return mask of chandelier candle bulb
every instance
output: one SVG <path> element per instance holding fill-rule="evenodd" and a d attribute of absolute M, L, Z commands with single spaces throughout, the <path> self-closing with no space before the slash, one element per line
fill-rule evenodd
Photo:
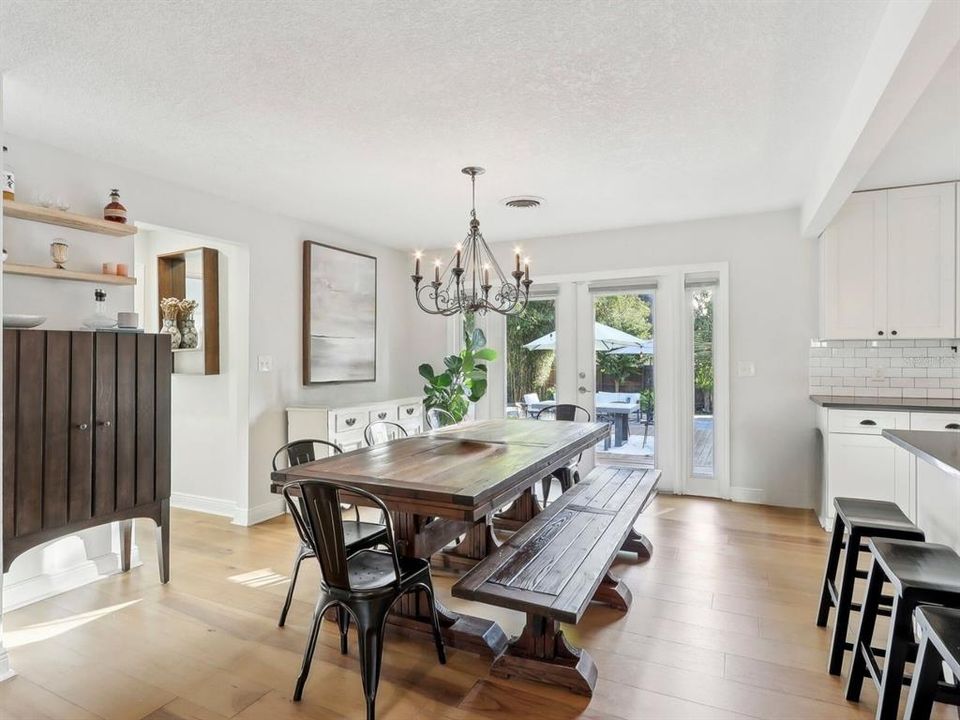
<path fill-rule="evenodd" d="M 435 281 L 438 285 L 440 282 L 440 268 L 441 262 L 438 258 L 435 261 Z"/>
<path fill-rule="evenodd" d="M 415 254 L 415 271 L 414 275 L 417 277 L 420 277 L 420 264 L 421 256 L 419 252 Z"/>
<path fill-rule="evenodd" d="M 521 257 L 519 251 L 516 254 L 516 271 L 519 272 L 520 270 L 520 265 Z"/>

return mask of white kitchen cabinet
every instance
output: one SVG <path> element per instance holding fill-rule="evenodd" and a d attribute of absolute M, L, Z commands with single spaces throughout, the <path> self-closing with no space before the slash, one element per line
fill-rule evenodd
<path fill-rule="evenodd" d="M 941 184 L 854 193 L 821 236 L 821 337 L 826 339 L 917 338 L 952 338 L 960 332 L 956 310 L 958 296 L 957 267 L 957 183 Z"/>
<path fill-rule="evenodd" d="M 956 331 L 955 308 L 957 291 L 956 270 L 955 183 L 891 189 L 887 191 L 887 264 L 886 323 L 889 335 L 910 338 L 953 338 Z"/>
<path fill-rule="evenodd" d="M 885 306 L 887 213 L 885 192 L 853 194 L 821 237 L 822 322 L 821 337 L 831 339 L 876 337 L 886 326 Z"/>
<path fill-rule="evenodd" d="M 960 478 L 946 473 L 922 459 L 916 457 L 916 502 L 917 512 L 916 523 L 924 531 L 926 541 L 948 545 L 960 551 Z"/>
<path fill-rule="evenodd" d="M 345 453 L 365 446 L 363 431 L 369 422 L 382 421 L 399 422 L 410 436 L 423 431 L 422 401 L 418 398 L 404 398 L 396 400 L 342 408 L 296 407 L 287 408 L 288 442 L 303 439 L 316 439 L 328 441 L 338 445 Z"/>
<path fill-rule="evenodd" d="M 830 469 L 831 506 L 834 497 L 850 497 L 892 501 L 898 504 L 908 516 L 913 516 L 910 466 L 912 455 L 879 435 L 864 435 L 848 433 L 833 433 L 830 438 L 827 459 Z"/>

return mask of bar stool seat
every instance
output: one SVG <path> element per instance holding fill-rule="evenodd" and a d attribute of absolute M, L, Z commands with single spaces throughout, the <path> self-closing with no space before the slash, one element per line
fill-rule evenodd
<path fill-rule="evenodd" d="M 919 604 L 931 604 L 960 609 L 960 556 L 950 547 L 938 544 L 904 540 L 870 539 L 867 543 L 873 556 L 854 654 L 847 685 L 846 698 L 851 701 L 859 701 L 863 680 L 869 675 L 879 690 L 876 720 L 896 720 L 898 712 L 901 690 L 905 680 L 905 666 L 915 655 L 917 648 L 913 633 L 912 616 Z M 882 652 L 871 647 L 884 581 L 893 586 L 893 601 L 890 626 L 886 647 Z M 876 658 L 885 657 L 882 668 Z"/>
<path fill-rule="evenodd" d="M 946 664 L 954 678 L 960 678 L 960 610 L 931 606 L 926 606 L 916 609 L 915 618 L 920 629 L 921 640 L 905 712 L 905 720 L 929 720 L 934 701 L 948 702 L 954 705 L 960 704 L 960 696 L 955 685 L 944 687 L 940 684 L 942 662 Z"/>
<path fill-rule="evenodd" d="M 854 584 L 857 578 L 865 578 L 867 573 L 857 570 L 859 554 L 869 549 L 861 542 L 872 537 L 923 540 L 925 535 L 894 502 L 857 498 L 838 497 L 834 499 L 835 517 L 821 592 L 816 625 L 826 627 L 830 609 L 835 606 L 836 612 L 833 633 L 828 659 L 828 672 L 840 676 L 845 652 L 854 648 L 853 644 L 847 642 L 850 614 L 861 609 L 860 603 L 853 603 Z M 837 577 L 841 554 L 846 549 L 842 579 L 838 590 Z M 890 614 L 885 605 L 879 610 L 883 614 Z M 893 602 L 891 597 L 882 597 L 886 603 Z"/>

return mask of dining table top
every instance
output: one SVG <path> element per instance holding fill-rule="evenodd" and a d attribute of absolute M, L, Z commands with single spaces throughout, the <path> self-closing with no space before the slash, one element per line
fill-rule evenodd
<path fill-rule="evenodd" d="M 272 476 L 272 490 L 279 493 L 287 483 L 297 480 L 325 479 L 364 489 L 382 499 L 392 510 L 474 521 L 513 500 L 532 484 L 599 441 L 609 430 L 607 423 L 496 419 L 462 423 L 433 431 L 321 459 L 275 472 Z"/>

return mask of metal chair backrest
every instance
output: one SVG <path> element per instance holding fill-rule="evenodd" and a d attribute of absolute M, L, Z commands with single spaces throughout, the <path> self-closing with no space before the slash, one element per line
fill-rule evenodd
<path fill-rule="evenodd" d="M 290 442 L 282 446 L 275 454 L 272 461 L 272 467 L 274 471 L 296 466 L 332 455 L 342 453 L 342 449 L 334 443 L 317 439 L 303 439 Z M 282 468 L 278 463 L 282 456 L 286 456 L 286 463 Z"/>
<path fill-rule="evenodd" d="M 536 419 L 544 418 L 544 415 L 554 415 L 556 420 L 590 422 L 592 417 L 588 410 L 580 406 L 573 404 L 558 404 L 545 407 L 538 412 L 535 416 Z"/>
<path fill-rule="evenodd" d="M 428 428 L 433 430 L 448 426 L 458 424 L 456 418 L 449 412 L 440 408 L 430 408 L 426 414 L 426 423 Z"/>
<path fill-rule="evenodd" d="M 396 422 L 386 421 L 377 421 L 368 424 L 364 431 L 364 439 L 367 445 L 371 447 L 377 445 L 382 444 L 396 438 L 407 437 L 408 433 L 404 427 Z"/>
<path fill-rule="evenodd" d="M 339 483 L 320 479 L 293 481 L 284 487 L 283 494 L 299 533 L 306 541 L 317 557 L 325 583 L 331 588 L 348 592 L 352 591 L 348 569 L 348 560 L 341 517 L 341 492 L 363 498 L 381 510 L 385 519 L 387 537 L 383 543 L 387 546 L 392 559 L 395 575 L 394 584 L 399 588 L 401 574 L 392 520 L 385 504 L 378 497 L 362 489 Z"/>

